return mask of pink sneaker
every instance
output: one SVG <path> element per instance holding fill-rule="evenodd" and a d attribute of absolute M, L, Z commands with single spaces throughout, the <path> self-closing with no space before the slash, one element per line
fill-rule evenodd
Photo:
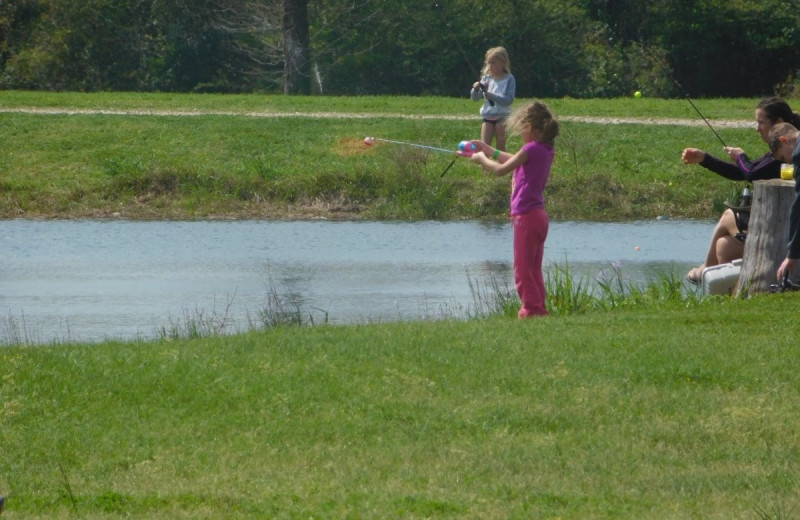
<path fill-rule="evenodd" d="M 550 314 L 545 310 L 540 310 L 538 311 L 534 310 L 530 310 L 523 307 L 519 310 L 518 314 L 518 318 L 521 319 L 533 317 L 546 316 Z"/>

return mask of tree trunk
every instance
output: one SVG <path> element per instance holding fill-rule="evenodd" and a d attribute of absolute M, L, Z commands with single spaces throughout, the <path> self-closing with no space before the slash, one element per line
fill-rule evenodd
<path fill-rule="evenodd" d="M 285 94 L 310 94 L 311 79 L 310 74 L 309 47 L 309 29 L 308 0 L 284 0 L 283 34 L 284 62 L 283 90 Z"/>
<path fill-rule="evenodd" d="M 795 197 L 795 182 L 776 179 L 754 182 L 753 199 L 740 276 L 734 292 L 736 296 L 745 296 L 768 291 L 770 285 L 776 283 L 776 271 L 787 252 L 787 247 L 790 209 Z"/>

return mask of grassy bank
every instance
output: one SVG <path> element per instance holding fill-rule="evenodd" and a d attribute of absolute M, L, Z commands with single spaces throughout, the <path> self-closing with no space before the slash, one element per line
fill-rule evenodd
<path fill-rule="evenodd" d="M 388 144 L 367 148 L 362 141 L 367 135 L 454 149 L 460 140 L 478 137 L 477 103 L 457 98 L 352 98 L 101 93 L 97 94 L 0 92 L 0 106 L 4 137 L 0 147 L 0 218 L 34 217 L 217 218 L 303 217 L 409 219 L 493 218 L 506 213 L 508 183 L 487 177 L 466 160 L 459 159 L 445 177 L 439 177 L 452 158 L 444 154 Z M 554 219 L 631 220 L 659 216 L 710 218 L 717 216 L 725 199 L 732 199 L 742 187 L 699 168 L 681 165 L 680 150 L 690 145 L 718 152 L 721 146 L 706 126 L 585 123 L 565 119 L 548 194 L 549 211 Z M 559 117 L 683 118 L 698 121 L 697 115 L 685 100 L 630 99 L 608 100 L 548 100 Z M 710 119 L 751 120 L 756 100 L 700 100 L 696 102 Z M 759 156 L 767 149 L 752 129 L 719 127 L 722 138 Z M 14 113 L 15 108 L 78 111 L 74 113 Z M 519 147 L 519 139 L 511 139 L 510 148 Z M 318 117 L 320 113 L 339 114 L 335 117 Z"/>
<path fill-rule="evenodd" d="M 797 373 L 800 350 L 793 318 L 800 312 L 799 298 L 779 295 L 752 299 L 678 303 L 521 322 L 499 318 L 454 322 L 272 329 L 228 338 L 1 349 L 0 491 L 8 496 L 8 518 L 566 518 L 664 519 L 797 518 L 800 488 L 797 447 L 800 418 Z"/>

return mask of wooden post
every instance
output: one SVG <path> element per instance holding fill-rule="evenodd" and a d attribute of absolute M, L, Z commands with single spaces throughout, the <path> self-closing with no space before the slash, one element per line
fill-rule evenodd
<path fill-rule="evenodd" d="M 740 276 L 734 291 L 735 296 L 745 296 L 768 291 L 770 285 L 777 283 L 775 274 L 787 251 L 790 208 L 795 199 L 795 181 L 791 180 L 772 179 L 754 182 L 752 205 Z"/>

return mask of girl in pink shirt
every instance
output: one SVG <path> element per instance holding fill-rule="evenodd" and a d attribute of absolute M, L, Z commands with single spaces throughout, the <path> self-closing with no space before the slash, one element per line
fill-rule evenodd
<path fill-rule="evenodd" d="M 542 267 L 544 248 L 549 226 L 549 221 L 544 205 L 543 192 L 547 182 L 554 157 L 554 141 L 559 133 L 559 125 L 547 105 L 538 101 L 533 101 L 513 114 L 509 122 L 509 128 L 522 137 L 524 144 L 520 150 L 514 154 L 497 150 L 478 140 L 472 141 L 477 151 L 470 160 L 479 164 L 488 172 L 501 176 L 514 171 L 510 207 L 511 219 L 514 231 L 514 273 L 516 288 L 522 304 L 518 314 L 519 318 L 547 315 L 545 299 L 546 291 Z"/>

